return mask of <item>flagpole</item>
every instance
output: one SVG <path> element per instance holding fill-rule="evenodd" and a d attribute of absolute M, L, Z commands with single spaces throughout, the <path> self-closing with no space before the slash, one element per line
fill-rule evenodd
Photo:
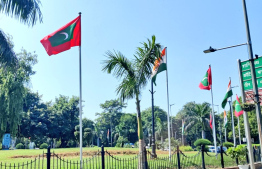
<path fill-rule="evenodd" d="M 79 112 L 79 116 L 80 132 L 80 169 L 82 169 L 82 80 L 81 65 L 81 43 L 79 46 L 79 80 L 80 94 L 80 98 L 79 102 L 80 102 Z M 79 12 L 80 20 L 80 25 L 81 23 L 81 12 Z M 80 32 L 81 30 L 81 24 L 80 26 Z M 81 40 L 81 37 L 80 38 Z"/>
<path fill-rule="evenodd" d="M 241 143 L 241 137 L 240 128 L 239 119 L 239 115 L 238 118 L 238 123 L 239 135 L 239 146 Z"/>
<path fill-rule="evenodd" d="M 169 147 L 169 160 L 171 160 L 171 147 L 170 132 L 170 121 L 169 106 L 169 98 L 168 83 L 168 70 L 166 70 L 166 77 L 167 91 L 167 101 L 168 113 L 167 117 L 168 123 L 168 133 Z M 166 49 L 165 53 L 166 51 L 166 68 L 167 66 L 167 47 L 165 47 Z"/>
<path fill-rule="evenodd" d="M 217 154 L 217 150 L 216 137 L 215 121 L 214 110 L 213 97 L 212 86 L 211 87 L 211 92 L 212 106 L 212 110 L 213 122 L 212 123 L 213 127 L 212 131 L 213 129 L 213 135 L 215 150 L 216 154 Z M 211 69 L 211 65 L 209 65 L 210 70 Z M 211 72 L 211 78 L 212 76 L 212 70 Z"/>
<path fill-rule="evenodd" d="M 235 136 L 234 121 L 233 109 L 232 104 L 232 96 L 230 97 L 231 101 L 229 102 L 231 114 L 232 128 L 233 135 L 234 147 L 236 147 L 236 140 Z M 231 77 L 229 77 L 230 82 L 231 81 Z M 231 87 L 231 82 L 230 84 L 230 89 Z"/>

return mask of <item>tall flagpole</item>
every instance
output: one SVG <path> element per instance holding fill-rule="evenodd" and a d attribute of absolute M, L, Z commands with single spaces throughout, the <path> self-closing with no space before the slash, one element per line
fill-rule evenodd
<path fill-rule="evenodd" d="M 167 101 L 168 113 L 167 117 L 168 125 L 168 133 L 169 147 L 169 160 L 171 160 L 171 147 L 170 132 L 170 121 L 169 106 L 169 98 L 168 83 L 168 70 L 166 70 L 166 77 L 167 91 Z M 165 53 L 166 51 L 166 69 L 167 67 L 167 47 L 165 47 L 166 49 Z"/>
<path fill-rule="evenodd" d="M 79 116 L 80 132 L 80 169 L 82 169 L 82 80 L 81 65 L 81 45 L 80 43 L 79 50 L 79 80 L 80 94 L 80 98 L 79 102 L 80 102 L 79 112 Z M 81 30 L 81 12 L 79 12 L 80 20 L 80 32 Z M 81 36 L 81 34 L 79 35 Z M 81 37 L 79 38 L 81 39 Z"/>
<path fill-rule="evenodd" d="M 236 147 L 236 140 L 235 135 L 234 120 L 233 110 L 232 103 L 232 97 L 231 95 L 229 104 L 231 113 L 232 128 L 233 135 L 234 147 Z M 231 81 L 231 77 L 229 77 L 230 82 Z M 230 84 L 230 89 L 231 87 L 231 82 Z"/>
<path fill-rule="evenodd" d="M 213 96 L 212 88 L 213 88 L 211 85 L 211 91 L 212 105 L 212 110 L 213 122 L 212 120 L 213 130 L 212 128 L 213 132 L 213 137 L 214 141 L 215 151 L 217 154 L 217 147 L 216 140 L 216 136 L 215 121 L 214 111 Z M 211 65 L 209 65 L 210 70 L 211 69 Z M 211 72 L 211 78 L 212 76 L 212 70 Z"/>

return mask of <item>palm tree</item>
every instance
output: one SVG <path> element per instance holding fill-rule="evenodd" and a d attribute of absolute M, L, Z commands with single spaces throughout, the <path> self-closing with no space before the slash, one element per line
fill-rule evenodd
<path fill-rule="evenodd" d="M 117 94 L 120 96 L 121 101 L 126 101 L 124 100 L 135 98 L 136 102 L 137 117 L 138 127 L 139 149 L 140 156 L 139 157 L 139 163 L 138 168 L 143 169 L 146 167 L 144 154 L 143 151 L 144 144 L 143 135 L 141 116 L 140 105 L 140 101 L 141 91 L 146 85 L 150 77 L 153 64 L 156 59 L 160 58 L 160 48 L 161 48 L 160 44 L 155 43 L 155 35 L 152 36 L 152 41 L 148 39 L 148 43 L 144 42 L 142 48 L 138 47 L 136 53 L 134 62 L 129 61 L 121 52 L 113 52 L 109 51 L 105 53 L 108 59 L 104 61 L 104 66 L 102 70 L 110 74 L 112 73 L 115 77 L 122 80 L 118 87 L 116 89 Z"/>
<path fill-rule="evenodd" d="M 202 132 L 202 139 L 205 139 L 205 130 L 208 128 L 210 120 L 207 118 L 209 113 L 210 113 L 211 109 L 210 108 L 210 104 L 205 102 L 201 104 L 195 104 L 195 106 L 194 107 L 187 110 L 190 115 L 191 116 L 186 117 L 185 120 L 187 124 L 185 127 L 185 131 L 189 129 L 197 123 L 201 124 Z"/>
<path fill-rule="evenodd" d="M 24 24 L 27 24 L 32 26 L 36 24 L 36 23 L 38 19 L 41 23 L 42 21 L 42 14 L 40 8 L 40 4 L 41 4 L 40 0 L 25 0 L 27 1 L 21 0 L 0 0 L 0 12 L 4 13 L 8 16 L 14 17 L 19 20 Z M 13 50 L 13 45 L 10 41 L 9 37 L 0 29 L 0 66 L 13 66 L 17 64 L 17 58 L 15 53 Z"/>
<path fill-rule="evenodd" d="M 160 135 L 161 141 L 161 145 L 163 146 L 161 146 L 163 149 L 164 142 L 163 135 L 164 131 L 167 131 L 167 126 L 166 122 L 162 122 L 160 118 L 156 118 L 156 133 L 159 137 Z"/>

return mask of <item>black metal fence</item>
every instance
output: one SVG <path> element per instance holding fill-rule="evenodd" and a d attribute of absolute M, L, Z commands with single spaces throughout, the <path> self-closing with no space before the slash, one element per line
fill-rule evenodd
<path fill-rule="evenodd" d="M 201 150 L 193 154 L 185 154 L 178 148 L 170 155 L 172 156 L 158 154 L 158 157 L 153 157 L 150 151 L 144 150 L 146 162 L 146 168 L 149 169 L 204 169 L 223 168 L 233 166 L 237 166 L 237 159 L 231 159 L 225 152 L 221 152 L 218 154 L 212 154 L 204 151 L 204 147 L 201 148 Z M 117 157 L 104 150 L 104 147 L 101 147 L 101 151 L 98 151 L 94 154 L 84 154 L 89 157 L 82 160 L 82 169 L 138 169 L 138 161 L 139 155 Z M 65 159 L 54 153 L 50 153 L 50 148 L 48 148 L 47 153 L 44 153 L 36 158 L 29 161 L 25 163 L 9 164 L 4 163 L 0 162 L 0 169 L 81 169 L 80 160 Z M 255 162 L 261 161 L 260 153 L 261 155 L 260 148 L 254 148 L 253 153 Z M 247 158 L 247 164 L 248 162 L 248 156 Z M 222 147 L 219 148 L 222 150 Z"/>

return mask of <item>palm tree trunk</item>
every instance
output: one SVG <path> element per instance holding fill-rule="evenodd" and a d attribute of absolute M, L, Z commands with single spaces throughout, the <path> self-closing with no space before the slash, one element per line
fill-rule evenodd
<path fill-rule="evenodd" d="M 138 165 L 138 169 L 145 169 L 146 167 L 145 157 L 145 153 L 143 152 L 144 150 L 144 144 L 143 133 L 142 124 L 140 108 L 140 99 L 139 101 L 138 96 L 137 94 L 136 101 L 137 117 L 138 126 L 138 130 L 139 146 L 139 150 Z"/>
<path fill-rule="evenodd" d="M 164 138 L 163 140 L 163 135 L 161 133 L 161 148 L 163 151 L 164 146 L 163 145 L 164 140 L 163 142 Z"/>
<path fill-rule="evenodd" d="M 202 128 L 202 139 L 205 139 L 205 132 Z"/>

